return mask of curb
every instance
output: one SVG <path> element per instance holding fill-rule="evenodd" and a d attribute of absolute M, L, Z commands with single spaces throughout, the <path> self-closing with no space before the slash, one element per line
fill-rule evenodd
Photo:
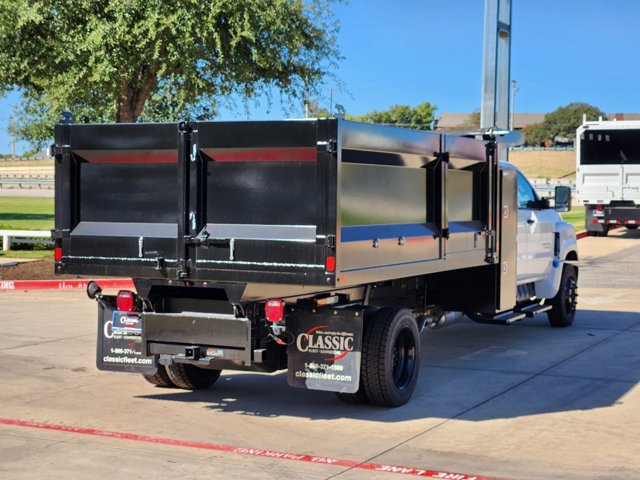
<path fill-rule="evenodd" d="M 583 238 L 588 236 L 588 231 L 584 230 L 581 231 L 576 233 L 576 238 L 579 239 Z M 624 225 L 612 225 L 608 228 L 611 230 L 612 230 L 624 227 L 622 226 Z"/>
<path fill-rule="evenodd" d="M 65 290 L 69 291 L 78 290 L 86 290 L 90 280 L 14 280 L 0 280 L 0 291 L 31 290 Z M 132 279 L 102 279 L 96 281 L 101 288 L 106 289 L 135 289 Z"/>

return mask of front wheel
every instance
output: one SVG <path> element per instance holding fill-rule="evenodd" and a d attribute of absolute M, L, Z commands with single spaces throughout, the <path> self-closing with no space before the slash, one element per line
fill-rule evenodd
<path fill-rule="evenodd" d="M 407 309 L 395 307 L 386 307 L 381 309 L 374 315 L 364 333 L 361 376 L 365 392 L 371 403 L 375 405 L 395 407 L 400 406 L 408 402 L 414 392 L 417 382 L 420 364 L 420 338 L 416 320 L 411 312 Z"/>
<path fill-rule="evenodd" d="M 573 265 L 565 264 L 563 271 L 560 286 L 558 292 L 554 298 L 549 302 L 552 306 L 551 310 L 547 312 L 550 324 L 555 327 L 568 327 L 573 323 L 575 316 L 577 304 L 577 274 L 576 269 Z"/>

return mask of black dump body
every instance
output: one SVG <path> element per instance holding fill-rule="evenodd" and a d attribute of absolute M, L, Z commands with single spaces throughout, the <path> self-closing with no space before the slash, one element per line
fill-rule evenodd
<path fill-rule="evenodd" d="M 125 276 L 150 285 L 169 287 L 222 287 L 233 304 L 241 300 L 289 296 L 497 264 L 504 244 L 515 241 L 515 231 L 500 239 L 498 162 L 494 142 L 353 122 L 337 119 L 292 121 L 82 125 L 64 124 L 56 126 L 56 214 L 55 243 L 59 249 L 56 272 L 103 276 Z"/>
<path fill-rule="evenodd" d="M 96 125 L 59 125 L 56 129 L 56 235 L 62 248 L 62 259 L 56 268 L 60 272 L 94 275 L 112 275 L 139 278 L 274 282 L 306 284 L 326 283 L 324 267 L 328 250 L 324 239 L 335 234 L 335 207 L 326 196 L 327 175 L 335 174 L 335 161 L 320 140 L 327 140 L 329 122 L 264 122 L 176 124 Z"/>

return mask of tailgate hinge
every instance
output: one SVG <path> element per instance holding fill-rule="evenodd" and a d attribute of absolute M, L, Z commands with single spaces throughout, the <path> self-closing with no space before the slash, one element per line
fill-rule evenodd
<path fill-rule="evenodd" d="M 486 242 L 486 251 L 485 262 L 490 263 L 495 263 L 497 260 L 497 255 L 495 251 L 495 231 L 490 230 L 486 229 L 476 233 L 474 237 L 474 244 L 478 243 L 477 242 L 477 238 L 485 238 Z"/>
<path fill-rule="evenodd" d="M 318 149 L 321 150 L 322 147 L 324 147 L 325 151 L 330 154 L 334 154 L 337 153 L 337 141 L 333 139 L 329 139 L 328 141 L 321 141 L 317 142 Z"/>
<path fill-rule="evenodd" d="M 336 248 L 336 236 L 331 234 L 329 235 L 327 235 L 325 239 L 325 245 L 327 248 L 334 249 Z"/>
<path fill-rule="evenodd" d="M 186 260 L 181 258 L 178 261 L 176 272 L 176 275 L 178 279 L 182 279 L 189 276 L 190 274 L 191 265 L 191 261 L 190 259 Z"/>

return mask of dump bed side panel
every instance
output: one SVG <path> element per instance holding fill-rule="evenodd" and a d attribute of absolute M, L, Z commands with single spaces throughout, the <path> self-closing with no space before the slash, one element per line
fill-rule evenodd
<path fill-rule="evenodd" d="M 340 137 L 339 148 L 338 247 L 339 285 L 354 285 L 414 276 L 446 270 L 486 265 L 487 243 L 479 234 L 488 228 L 489 206 L 487 183 L 490 170 L 485 143 L 479 140 L 448 136 L 437 133 L 342 121 L 339 130 Z"/>

